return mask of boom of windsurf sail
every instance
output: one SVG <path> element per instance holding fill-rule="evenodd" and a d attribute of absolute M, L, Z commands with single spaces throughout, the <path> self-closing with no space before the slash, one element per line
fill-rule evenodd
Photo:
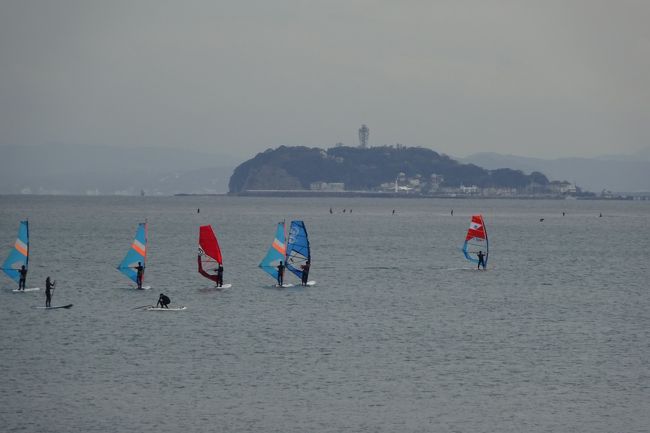
<path fill-rule="evenodd" d="M 292 221 L 289 232 L 286 251 L 286 267 L 289 270 L 299 278 L 302 279 L 303 272 L 301 266 L 307 261 L 311 261 L 310 250 L 310 246 L 307 232 L 303 221 Z"/>
<path fill-rule="evenodd" d="M 19 283 L 20 278 L 20 270 L 23 265 L 28 269 L 29 251 L 29 236 L 28 221 L 21 221 L 18 232 L 18 236 L 7 258 L 3 264 L 2 269 L 7 276 Z"/>
<path fill-rule="evenodd" d="M 139 261 L 143 267 L 145 267 L 147 250 L 147 222 L 139 223 L 134 239 L 126 255 L 122 261 L 118 266 L 117 269 L 137 284 L 137 272 L 136 268 Z"/>
<path fill-rule="evenodd" d="M 478 214 L 479 215 L 473 215 L 470 224 L 462 250 L 466 259 L 474 263 L 478 263 L 477 253 L 481 250 L 484 254 L 484 261 L 487 266 L 488 256 L 489 258 L 489 249 L 488 238 L 484 222 L 482 215 Z"/>
<path fill-rule="evenodd" d="M 285 228 L 285 224 L 284 221 L 278 223 L 274 239 L 265 256 L 258 266 L 274 278 L 277 279 L 278 275 L 277 267 L 280 261 L 286 261 Z"/>

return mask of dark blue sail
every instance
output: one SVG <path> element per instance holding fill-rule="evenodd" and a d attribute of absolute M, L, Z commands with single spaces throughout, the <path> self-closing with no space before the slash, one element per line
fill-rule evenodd
<path fill-rule="evenodd" d="M 302 280 L 302 274 L 303 274 L 301 266 L 307 261 L 311 261 L 310 250 L 310 246 L 307 232 L 303 221 L 292 221 L 289 232 L 288 239 L 286 257 L 286 268 Z"/>

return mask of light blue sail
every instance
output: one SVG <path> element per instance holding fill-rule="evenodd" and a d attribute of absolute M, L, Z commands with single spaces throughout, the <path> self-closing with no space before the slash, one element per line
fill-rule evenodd
<path fill-rule="evenodd" d="M 277 226 L 275 237 L 266 255 L 260 263 L 259 267 L 270 275 L 275 279 L 277 279 L 278 275 L 277 267 L 280 261 L 285 261 L 286 252 L 285 239 L 285 222 L 280 222 Z"/>
<path fill-rule="evenodd" d="M 122 262 L 118 265 L 117 269 L 137 284 L 137 272 L 136 268 L 139 261 L 144 268 L 146 260 L 147 246 L 147 222 L 143 223 L 139 223 L 135 237 L 127 253 Z"/>
<path fill-rule="evenodd" d="M 299 278 L 302 279 L 303 272 L 301 267 L 306 261 L 311 260 L 310 251 L 310 246 L 307 232 L 303 221 L 292 221 L 290 227 L 287 245 L 286 261 L 287 261 L 286 265 L 289 270 Z"/>
<path fill-rule="evenodd" d="M 21 221 L 19 227 L 18 236 L 9 255 L 3 264 L 2 268 L 5 274 L 17 282 L 20 280 L 20 273 L 19 271 L 23 265 L 28 269 L 29 249 L 29 236 L 28 221 Z"/>

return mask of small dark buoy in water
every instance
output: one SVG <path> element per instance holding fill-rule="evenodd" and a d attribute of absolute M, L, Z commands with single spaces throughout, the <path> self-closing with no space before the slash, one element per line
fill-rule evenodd
<path fill-rule="evenodd" d="M 451 215 L 452 217 L 454 212 L 452 208 L 451 210 Z"/>
<path fill-rule="evenodd" d="M 599 217 L 602 217 L 602 213 L 601 214 L 600 212 Z"/>
<path fill-rule="evenodd" d="M 562 212 L 562 215 L 565 216 L 565 212 Z"/>
<path fill-rule="evenodd" d="M 395 213 L 395 209 L 393 209 L 392 212 L 393 216 Z"/>
<path fill-rule="evenodd" d="M 346 209 L 343 209 L 343 213 L 346 213 Z"/>
<path fill-rule="evenodd" d="M 543 222 L 544 220 L 544 218 L 540 218 L 540 220 L 538 221 Z"/>
<path fill-rule="evenodd" d="M 332 214 L 333 214 L 333 211 L 331 207 L 330 206 L 329 213 Z"/>
<path fill-rule="evenodd" d="M 197 213 L 200 213 L 200 208 L 197 208 Z"/>
<path fill-rule="evenodd" d="M 350 215 L 352 213 L 352 209 L 350 209 Z"/>

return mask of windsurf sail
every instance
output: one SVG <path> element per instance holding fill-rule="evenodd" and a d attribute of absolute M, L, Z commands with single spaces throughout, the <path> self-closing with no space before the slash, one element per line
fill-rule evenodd
<path fill-rule="evenodd" d="M 478 263 L 477 252 L 482 251 L 485 256 L 484 261 L 486 266 L 489 255 L 489 249 L 488 238 L 484 222 L 482 215 L 478 214 L 479 215 L 473 215 L 470 224 L 462 250 L 466 259 L 474 263 Z"/>
<path fill-rule="evenodd" d="M 277 267 L 280 261 L 286 261 L 285 228 L 285 224 L 284 221 L 278 223 L 274 239 L 266 255 L 258 266 L 275 279 L 277 279 L 278 275 Z"/>
<path fill-rule="evenodd" d="M 310 246 L 307 232 L 303 221 L 292 221 L 289 232 L 286 251 L 286 267 L 301 280 L 303 272 L 301 266 L 307 261 L 311 261 L 310 250 Z"/>
<path fill-rule="evenodd" d="M 211 226 L 209 225 L 200 226 L 199 237 L 199 253 L 201 266 L 199 269 L 199 274 L 202 269 L 213 271 L 217 269 L 217 265 L 223 264 L 222 255 L 216 236 Z"/>
<path fill-rule="evenodd" d="M 28 269 L 29 251 L 29 236 L 28 221 L 21 221 L 18 232 L 18 236 L 9 255 L 3 264 L 2 269 L 5 273 L 8 276 L 17 282 L 20 280 L 20 270 L 23 265 Z"/>
<path fill-rule="evenodd" d="M 122 261 L 118 266 L 117 269 L 137 284 L 137 272 L 136 268 L 139 261 L 145 268 L 147 250 L 146 252 L 147 244 L 147 222 L 139 223 L 134 239 L 126 255 Z"/>

